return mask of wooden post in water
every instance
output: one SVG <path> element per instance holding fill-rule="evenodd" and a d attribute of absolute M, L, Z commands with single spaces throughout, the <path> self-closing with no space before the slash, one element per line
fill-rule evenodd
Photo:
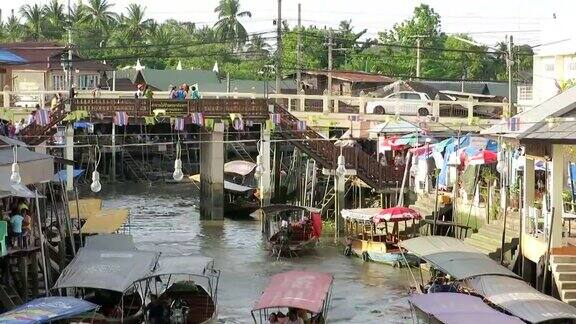
<path fill-rule="evenodd" d="M 543 276 L 542 286 L 541 293 L 545 293 L 546 289 L 546 285 L 548 270 L 548 268 L 551 250 L 552 240 L 553 234 L 552 236 L 553 231 L 555 214 L 555 207 L 552 207 L 551 212 L 550 228 L 549 233 L 547 240 L 547 249 L 545 255 L 544 271 Z"/>
<path fill-rule="evenodd" d="M 18 257 L 18 263 L 20 279 L 21 283 L 20 288 L 21 288 L 20 295 L 22 299 L 24 302 L 28 301 L 28 277 L 27 256 L 28 255 L 24 254 Z"/>
<path fill-rule="evenodd" d="M 38 226 L 38 232 L 40 244 L 41 254 L 41 259 L 43 267 L 43 273 L 46 295 L 50 294 L 49 293 L 49 289 L 48 280 L 49 272 L 47 266 L 45 250 L 45 243 L 44 236 L 42 230 L 42 224 L 40 214 L 39 201 L 38 192 L 36 189 L 35 194 L 36 218 L 36 222 Z"/>

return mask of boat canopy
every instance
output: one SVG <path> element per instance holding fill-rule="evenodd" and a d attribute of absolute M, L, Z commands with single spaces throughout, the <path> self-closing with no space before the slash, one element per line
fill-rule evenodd
<path fill-rule="evenodd" d="M 261 212 L 262 212 L 268 215 L 279 213 L 287 211 L 301 211 L 316 212 L 320 212 L 320 209 L 311 207 L 293 205 L 281 204 L 276 204 L 274 205 L 265 206 L 251 213 L 251 217 L 258 217 Z"/>
<path fill-rule="evenodd" d="M 11 324 L 25 324 L 46 323 L 56 321 L 95 310 L 98 306 L 84 300 L 71 297 L 43 297 L 31 301 L 12 310 L 0 315 L 0 323 Z"/>
<path fill-rule="evenodd" d="M 121 234 L 100 234 L 86 237 L 85 246 L 86 249 L 100 250 L 113 251 L 121 251 L 136 250 L 135 244 L 131 235 Z"/>
<path fill-rule="evenodd" d="M 439 322 L 447 324 L 458 324 L 462 323 L 473 324 L 498 323 L 506 324 L 525 323 L 518 318 L 504 314 L 490 307 L 479 298 L 474 296 L 460 293 L 447 293 L 434 293 L 413 295 L 408 299 L 411 305 L 425 313 L 429 316 L 436 318 Z"/>
<path fill-rule="evenodd" d="M 82 233 L 93 234 L 107 234 L 114 233 L 119 230 L 129 217 L 129 213 L 128 209 L 101 209 L 97 214 L 92 216 L 88 218 L 82 227 Z"/>
<path fill-rule="evenodd" d="M 134 250 L 128 250 L 124 251 L 116 250 L 102 250 L 87 248 L 81 248 L 75 257 L 71 262 L 63 271 L 54 286 L 55 289 L 80 287 L 87 288 L 103 289 L 120 292 L 124 292 L 133 285 L 133 283 L 149 275 L 156 265 L 160 252 L 153 252 Z"/>
<path fill-rule="evenodd" d="M 214 266 L 214 259 L 212 258 L 200 256 L 160 256 L 156 269 L 151 273 L 150 277 L 157 276 L 175 274 L 198 275 L 205 275 L 207 270 L 212 270 Z"/>
<path fill-rule="evenodd" d="M 570 322 L 576 320 L 576 308 L 552 297 L 541 293 L 523 281 L 518 279 L 507 277 L 490 275 L 473 278 L 466 280 L 466 284 L 492 303 L 497 305 L 511 314 L 531 323 L 538 323 L 561 319 L 570 319 Z"/>
<path fill-rule="evenodd" d="M 330 291 L 333 279 L 333 275 L 328 273 L 301 271 L 290 271 L 283 273 L 274 275 L 255 306 L 252 311 L 270 308 L 285 307 L 297 308 L 309 311 L 314 314 L 322 312 Z"/>
<path fill-rule="evenodd" d="M 473 277 L 487 275 L 498 275 L 518 278 L 518 276 L 508 269 L 500 265 L 478 250 L 458 239 L 450 237 L 440 236 L 423 236 L 400 242 L 399 245 L 409 251 L 433 265 L 440 270 L 450 275 L 458 280 L 461 280 Z"/>
<path fill-rule="evenodd" d="M 341 214 L 344 219 L 351 219 L 365 221 L 373 221 L 376 225 L 383 221 L 389 222 L 390 221 L 394 222 L 405 221 L 414 219 L 417 220 L 422 218 L 419 213 L 409 208 L 405 207 L 394 207 L 385 209 L 379 208 L 364 208 L 348 210 L 342 210 Z"/>
<path fill-rule="evenodd" d="M 255 163 L 250 161 L 237 160 L 235 161 L 231 161 L 224 164 L 224 172 L 227 173 L 234 173 L 243 176 L 245 176 L 249 174 L 255 169 L 256 165 Z"/>
<path fill-rule="evenodd" d="M 224 183 L 224 189 L 227 190 L 242 193 L 255 189 L 255 188 L 250 187 L 236 184 L 232 182 L 225 180 Z M 201 181 L 200 174 L 196 174 L 191 176 L 190 175 L 189 179 L 196 182 L 200 182 Z"/>

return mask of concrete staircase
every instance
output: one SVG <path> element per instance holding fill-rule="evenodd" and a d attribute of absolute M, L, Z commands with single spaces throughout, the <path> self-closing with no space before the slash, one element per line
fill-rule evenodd
<path fill-rule="evenodd" d="M 468 244 L 475 247 L 489 256 L 493 259 L 500 260 L 502 245 L 502 232 L 504 227 L 502 220 L 491 220 L 489 224 L 486 224 L 479 228 L 478 232 L 472 234 L 464 240 Z M 505 258 L 511 261 L 512 257 L 512 253 L 518 244 L 519 232 L 519 223 L 520 221 L 519 214 L 510 213 L 507 220 L 505 242 L 504 246 Z"/>
<path fill-rule="evenodd" d="M 551 255 L 550 262 L 551 270 L 556 283 L 561 300 L 571 305 L 576 306 L 576 255 Z"/>

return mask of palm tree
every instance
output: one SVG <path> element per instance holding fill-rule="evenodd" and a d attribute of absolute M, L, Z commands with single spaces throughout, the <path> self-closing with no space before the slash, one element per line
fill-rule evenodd
<path fill-rule="evenodd" d="M 217 37 L 222 41 L 231 42 L 236 48 L 246 43 L 248 36 L 245 27 L 240 23 L 239 18 L 246 17 L 251 17 L 252 15 L 250 11 L 240 11 L 240 7 L 239 0 L 220 0 L 219 5 L 215 8 L 214 12 L 218 13 L 219 20 L 214 25 Z"/>
<path fill-rule="evenodd" d="M 34 41 L 38 41 L 42 37 L 43 23 L 43 15 L 41 7 L 37 4 L 32 5 L 26 4 L 20 8 L 20 13 L 26 21 L 25 25 L 28 34 Z"/>
<path fill-rule="evenodd" d="M 251 38 L 247 48 L 247 53 L 249 57 L 259 58 L 266 57 L 270 52 L 270 45 L 259 35 L 253 35 Z"/>
<path fill-rule="evenodd" d="M 143 36 L 150 27 L 153 22 L 153 19 L 144 19 L 145 13 L 146 8 L 141 6 L 133 3 L 128 6 L 128 10 L 127 15 L 122 17 L 123 18 L 121 22 L 125 30 L 128 35 L 133 38 L 139 38 Z"/>
<path fill-rule="evenodd" d="M 110 10 L 113 5 L 106 0 L 89 0 L 85 8 L 86 15 L 85 16 L 85 21 L 88 22 L 95 31 L 104 34 L 108 32 L 109 28 L 112 24 L 116 22 L 117 16 L 114 12 Z M 106 35 L 102 35 L 103 39 Z"/>
<path fill-rule="evenodd" d="M 14 15 L 14 10 L 13 10 L 7 21 L 3 26 L 3 38 L 7 41 L 12 42 L 21 41 L 24 34 L 24 29 L 18 18 Z"/>
<path fill-rule="evenodd" d="M 67 18 L 64 12 L 64 6 L 57 1 L 59 0 L 51 0 L 48 4 L 43 7 L 43 12 L 44 18 L 47 22 L 45 34 L 46 38 L 51 39 L 60 38 L 64 30 L 64 26 L 66 23 Z"/>

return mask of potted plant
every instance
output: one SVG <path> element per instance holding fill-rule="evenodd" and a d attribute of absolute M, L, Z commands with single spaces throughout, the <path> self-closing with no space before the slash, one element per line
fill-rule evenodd
<path fill-rule="evenodd" d="M 520 191 L 519 184 L 520 183 L 516 182 L 513 187 L 510 188 L 510 202 L 512 210 L 517 211 L 518 211 L 520 203 Z"/>
<path fill-rule="evenodd" d="M 532 214 L 532 218 L 537 219 L 542 217 L 542 202 L 541 197 L 540 199 L 536 199 L 533 204 L 531 212 Z"/>

